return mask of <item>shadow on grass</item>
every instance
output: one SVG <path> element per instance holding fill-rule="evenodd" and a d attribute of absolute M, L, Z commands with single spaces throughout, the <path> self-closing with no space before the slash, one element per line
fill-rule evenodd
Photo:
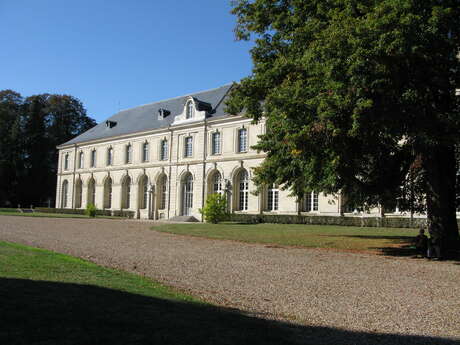
<path fill-rule="evenodd" d="M 459 344 L 455 341 L 441 338 L 355 332 L 323 327 L 302 327 L 247 316 L 232 310 L 195 303 L 188 303 L 149 297 L 93 286 L 18 279 L 0 279 L 0 343 L 9 345 L 20 344 L 124 344 L 255 344 L 372 344 Z"/>

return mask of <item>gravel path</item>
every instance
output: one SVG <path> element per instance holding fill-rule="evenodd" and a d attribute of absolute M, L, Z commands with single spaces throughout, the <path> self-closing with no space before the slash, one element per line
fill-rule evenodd
<path fill-rule="evenodd" d="M 437 262 L 310 249 L 272 248 L 262 245 L 246 244 L 173 235 L 148 230 L 154 224 L 136 221 L 36 218 L 0 216 L 0 240 L 15 242 L 57 251 L 84 258 L 99 264 L 142 274 L 215 303 L 240 309 L 265 318 L 291 321 L 305 325 L 331 327 L 351 331 L 433 336 L 460 339 L 460 264 L 451 262 Z"/>

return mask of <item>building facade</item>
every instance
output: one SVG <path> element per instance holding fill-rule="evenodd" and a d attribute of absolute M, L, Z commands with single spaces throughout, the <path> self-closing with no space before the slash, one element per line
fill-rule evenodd
<path fill-rule="evenodd" d="M 252 181 L 253 169 L 261 164 L 265 156 L 251 148 L 265 129 L 264 121 L 254 124 L 245 116 L 228 114 L 224 111 L 226 98 L 231 88 L 231 84 L 219 88 L 149 104 L 122 111 L 79 136 L 59 146 L 59 166 L 57 178 L 56 208 L 85 208 L 89 204 L 93 204 L 99 209 L 134 211 L 137 218 L 170 219 L 176 216 L 191 216 L 203 220 L 199 211 L 204 205 L 207 195 L 214 193 L 223 193 L 227 198 L 230 212 L 289 214 L 305 213 L 329 215 L 341 215 L 341 197 L 313 192 L 307 195 L 299 203 L 288 191 L 275 186 L 268 186 L 260 193 L 254 195 L 255 187 Z"/>

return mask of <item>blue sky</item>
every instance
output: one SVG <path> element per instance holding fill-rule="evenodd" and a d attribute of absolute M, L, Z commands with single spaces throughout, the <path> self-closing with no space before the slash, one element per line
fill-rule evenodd
<path fill-rule="evenodd" d="M 81 99 L 89 115 L 99 122 L 122 109 L 220 86 L 233 81 L 238 81 L 251 73 L 250 43 L 235 41 L 233 30 L 237 18 L 230 14 L 230 0 L 171 0 L 167 1 L 151 0 L 67 0 L 0 0 L 0 90 L 12 89 L 26 96 L 41 93 L 69 94 Z"/>

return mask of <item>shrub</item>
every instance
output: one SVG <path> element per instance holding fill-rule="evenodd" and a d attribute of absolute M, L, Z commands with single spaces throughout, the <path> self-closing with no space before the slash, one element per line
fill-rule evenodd
<path fill-rule="evenodd" d="M 93 204 L 88 204 L 86 208 L 86 210 L 85 214 L 89 216 L 90 217 L 95 217 L 96 215 L 97 210 L 95 205 Z"/>
<path fill-rule="evenodd" d="M 217 193 L 208 196 L 204 208 L 200 210 L 204 217 L 206 222 L 208 222 L 216 224 L 224 220 L 228 217 L 227 206 L 227 202 L 225 196 Z"/>

